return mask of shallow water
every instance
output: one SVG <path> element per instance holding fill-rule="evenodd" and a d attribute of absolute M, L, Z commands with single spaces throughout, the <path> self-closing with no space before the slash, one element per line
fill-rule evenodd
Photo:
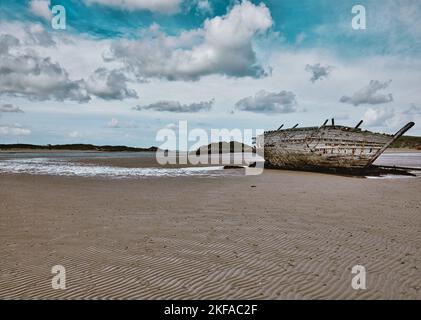
<path fill-rule="evenodd" d="M 0 172 L 11 173 L 21 173 L 41 175 L 79 176 L 84 177 L 101 177 L 120 178 L 149 177 L 156 176 L 154 177 L 198 176 L 212 176 L 221 175 L 224 171 L 222 166 L 206 167 L 167 168 L 130 168 L 107 166 L 103 166 L 79 163 L 62 159 L 53 159 L 45 158 L 13 159 L 9 159 L 0 161 Z"/>
<path fill-rule="evenodd" d="M 376 160 L 374 164 L 378 165 L 391 166 L 396 166 L 416 168 L 421 168 L 421 152 L 415 152 L 413 153 L 387 153 L 383 154 Z"/>
<path fill-rule="evenodd" d="M 160 177 L 195 176 L 211 177 L 225 175 L 236 175 L 245 174 L 240 170 L 224 170 L 222 166 L 196 167 L 172 168 L 162 168 L 158 167 L 150 168 L 146 167 L 130 168 L 89 164 L 90 163 L 80 163 L 77 159 L 112 158 L 150 158 L 156 155 L 152 152 L 137 153 L 127 152 L 112 152 L 108 153 L 98 152 L 65 152 L 63 153 L 32 153 L 0 154 L 0 172 L 17 174 L 18 173 L 45 175 L 76 176 L 87 177 L 127 178 Z M 391 153 L 389 154 L 383 154 L 375 163 L 376 165 L 397 166 L 421 168 L 421 153 Z M 399 176 L 387 176 L 382 178 L 399 178 Z"/>

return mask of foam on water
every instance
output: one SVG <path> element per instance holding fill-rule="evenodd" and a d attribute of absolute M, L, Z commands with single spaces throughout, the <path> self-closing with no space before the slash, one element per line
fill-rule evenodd
<path fill-rule="evenodd" d="M 0 172 L 9 173 L 19 173 L 48 175 L 95 177 L 124 178 L 159 177 L 196 176 L 201 176 L 208 177 L 226 175 L 233 175 L 240 174 L 235 170 L 223 170 L 223 166 L 199 167 L 171 168 L 130 168 L 107 166 L 102 166 L 90 164 L 78 163 L 77 159 L 104 157 L 133 157 L 133 154 L 118 153 L 108 154 L 100 153 L 96 154 L 76 153 L 63 153 L 63 155 L 51 154 L 23 154 L 13 155 L 13 158 L 5 158 L 0 156 Z M 383 154 L 375 163 L 376 165 L 405 166 L 415 168 L 421 168 L 421 153 L 394 153 L 390 154 Z M 372 179 L 383 179 L 408 178 L 408 176 L 387 175 L 379 177 L 368 177 Z M 419 177 L 421 176 L 421 171 L 412 172 Z M 148 157 L 154 156 L 154 153 L 141 155 Z"/>
<path fill-rule="evenodd" d="M 11 173 L 21 173 L 43 175 L 77 176 L 88 177 L 103 177 L 120 178 L 143 177 L 161 177 L 165 176 L 169 177 L 184 176 L 207 176 L 220 175 L 223 171 L 223 167 L 219 166 L 211 167 L 197 167 L 175 168 L 130 168 L 106 166 L 101 166 L 77 163 L 59 159 L 37 158 L 31 159 L 11 159 L 0 161 L 0 172 Z"/>
<path fill-rule="evenodd" d="M 409 179 L 416 178 L 419 176 L 415 176 L 399 175 L 386 175 L 382 176 L 366 176 L 367 179 Z M 412 173 L 416 175 L 416 172 L 412 172 Z"/>

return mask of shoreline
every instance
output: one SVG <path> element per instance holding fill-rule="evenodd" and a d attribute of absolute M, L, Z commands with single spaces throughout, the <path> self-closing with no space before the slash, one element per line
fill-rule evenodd
<path fill-rule="evenodd" d="M 385 154 L 390 153 L 421 153 L 421 150 L 416 149 L 404 148 L 389 148 L 384 151 Z"/>
<path fill-rule="evenodd" d="M 59 150 L 37 149 L 1 149 L 0 154 L 3 153 L 7 154 L 20 153 L 75 153 L 130 153 L 134 153 L 132 154 L 140 153 L 138 154 L 156 152 L 154 151 L 150 151 L 146 150 L 142 151 L 115 151 L 93 150 L 73 150 L 67 149 Z M 383 153 L 421 153 L 421 150 L 416 149 L 404 148 L 389 148 Z M 225 152 L 227 153 L 222 154 L 229 154 L 229 152 Z M 244 153 L 250 153 L 249 151 Z M 212 155 L 217 155 L 216 153 Z"/>

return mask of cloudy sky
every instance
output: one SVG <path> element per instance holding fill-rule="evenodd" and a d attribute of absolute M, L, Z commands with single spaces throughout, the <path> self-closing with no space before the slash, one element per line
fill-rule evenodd
<path fill-rule="evenodd" d="M 421 135 L 421 2 L 408 0 L 383 1 L 289 0 L 239 1 L 206 0 L 30 0 L 24 1 L 0 1 L 0 143 L 28 143 L 41 144 L 72 143 L 119 144 L 134 146 L 160 145 L 154 140 L 158 129 L 175 127 L 179 120 L 187 120 L 190 128 L 236 128 L 273 129 L 282 125 L 321 125 L 325 119 L 335 117 L 337 124 L 354 125 L 363 118 L 367 129 L 392 133 L 409 121 L 417 122 L 411 135 Z M 352 6 L 362 4 L 367 10 L 366 30 L 353 30 L 352 25 Z M 66 30 L 56 30 L 51 27 L 52 7 L 62 4 L 66 10 Z"/>

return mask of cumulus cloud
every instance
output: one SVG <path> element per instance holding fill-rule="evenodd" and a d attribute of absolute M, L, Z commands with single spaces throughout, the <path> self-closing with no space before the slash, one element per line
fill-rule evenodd
<path fill-rule="evenodd" d="M 30 45 L 38 45 L 44 47 L 51 47 L 56 45 L 56 43 L 53 38 L 52 33 L 47 31 L 41 24 L 32 24 L 24 27 L 25 33 L 25 38 L 24 40 L 25 44 Z"/>
<path fill-rule="evenodd" d="M 382 82 L 377 80 L 371 80 L 368 86 L 365 87 L 355 93 L 351 96 L 344 96 L 340 98 L 340 102 L 345 103 L 353 104 L 354 106 L 358 106 L 362 104 L 379 104 L 388 103 L 393 101 L 393 96 L 391 93 L 387 94 L 379 94 L 378 91 L 386 89 L 390 84 L 392 80 Z"/>
<path fill-rule="evenodd" d="M 151 29 L 144 33 L 145 36 L 140 39 L 132 40 L 126 39 L 115 42 L 104 56 L 106 61 L 118 61 L 122 62 L 139 77 L 152 77 L 165 78 L 169 80 L 196 80 L 205 75 L 218 74 L 236 77 L 243 77 L 247 76 L 259 78 L 268 74 L 258 62 L 253 46 L 253 40 L 256 35 L 264 33 L 272 26 L 273 22 L 269 9 L 263 4 L 255 5 L 248 1 L 236 4 L 225 16 L 217 16 L 211 19 L 206 19 L 203 27 L 195 30 L 185 31 L 176 36 L 170 36 L 161 31 L 157 25 L 153 25 Z"/>
<path fill-rule="evenodd" d="M 297 111 L 296 107 L 297 105 L 296 96 L 293 92 L 287 91 L 282 91 L 278 93 L 274 93 L 261 90 L 254 97 L 252 96 L 242 99 L 236 103 L 236 109 L 252 112 L 259 113 L 291 113 Z"/>
<path fill-rule="evenodd" d="M 0 106 L 0 113 L 24 113 L 24 112 L 20 107 L 10 104 L 2 104 L 4 105 Z"/>
<path fill-rule="evenodd" d="M 29 4 L 29 8 L 32 13 L 46 20 L 50 20 L 52 16 L 52 13 L 49 6 L 50 6 L 50 0 L 31 0 Z"/>
<path fill-rule="evenodd" d="M 182 104 L 177 101 L 161 101 L 144 106 L 137 106 L 132 109 L 140 111 L 143 110 L 150 110 L 162 112 L 185 113 L 194 113 L 206 111 L 210 111 L 214 103 L 213 99 L 209 101 L 204 101 L 196 103 L 186 104 Z"/>
<path fill-rule="evenodd" d="M 312 75 L 310 81 L 314 83 L 318 80 L 321 80 L 328 77 L 328 76 L 331 72 L 333 68 L 332 66 L 326 65 L 328 66 L 323 66 L 319 63 L 311 65 L 307 64 L 305 68 L 305 70 L 311 73 Z"/>
<path fill-rule="evenodd" d="M 135 123 L 131 122 L 124 122 L 117 120 L 119 119 L 113 118 L 107 123 L 107 127 L 110 128 L 138 128 L 138 127 Z"/>
<path fill-rule="evenodd" d="M 7 35 L 0 35 L 0 56 L 7 55 L 11 49 L 12 48 L 18 47 L 20 43 L 18 39 L 10 35 L 5 34 Z"/>
<path fill-rule="evenodd" d="M 385 126 L 389 125 L 395 116 L 395 112 L 394 109 L 390 108 L 368 108 L 363 117 L 363 119 L 366 125 L 376 127 Z"/>
<path fill-rule="evenodd" d="M 50 58 L 39 57 L 35 52 L 29 50 L 22 52 L 19 47 L 20 43 L 18 39 L 10 35 L 0 35 L 0 95 L 4 94 L 14 96 L 24 97 L 35 100 L 46 100 L 53 99 L 61 101 L 67 99 L 82 102 L 91 99 L 86 91 L 84 82 L 82 80 L 74 81 L 70 80 L 67 72 L 57 63 L 52 62 Z"/>
<path fill-rule="evenodd" d="M 31 130 L 27 128 L 22 127 L 21 125 L 17 124 L 8 125 L 0 124 L 0 135 L 11 135 L 18 136 L 27 135 L 31 134 Z"/>
<path fill-rule="evenodd" d="M 53 62 L 50 57 L 43 57 L 34 51 L 29 49 L 14 36 L 7 34 L 5 35 L 0 35 L 0 95 L 5 95 L 23 97 L 33 100 L 45 101 L 46 100 L 55 100 L 59 101 L 70 100 L 81 102 L 88 102 L 94 96 L 106 100 L 121 100 L 129 98 L 137 98 L 137 92 L 127 87 L 129 80 L 122 69 L 117 69 L 109 70 L 105 68 L 99 68 L 86 79 L 72 80 L 67 72 L 59 63 Z M 33 41 L 44 46 L 55 45 L 49 38 L 45 38 L 43 29 L 32 30 L 36 25 L 31 27 L 31 34 L 36 36 Z"/>
<path fill-rule="evenodd" d="M 88 4 L 98 4 L 108 6 L 119 9 L 128 11 L 145 10 L 152 12 L 160 13 L 165 14 L 171 14 L 176 13 L 180 11 L 180 5 L 183 0 L 83 0 Z"/>
<path fill-rule="evenodd" d="M 198 0 L 196 5 L 198 12 L 202 13 L 203 14 L 209 14 L 213 13 L 213 9 L 211 3 L 208 1 L 210 0 Z"/>
<path fill-rule="evenodd" d="M 101 98 L 105 100 L 122 100 L 128 98 L 137 98 L 138 96 L 135 90 L 129 89 L 127 86 L 128 79 L 129 80 L 123 72 L 119 70 L 112 70 L 110 71 L 104 68 L 98 68 L 87 80 L 87 89 L 89 93 Z"/>

